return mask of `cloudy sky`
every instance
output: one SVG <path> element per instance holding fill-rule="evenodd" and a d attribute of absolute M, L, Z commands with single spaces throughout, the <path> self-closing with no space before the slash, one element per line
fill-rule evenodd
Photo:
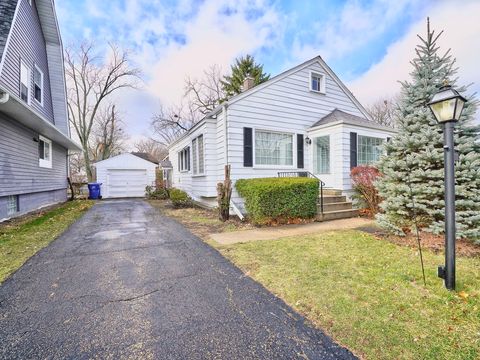
<path fill-rule="evenodd" d="M 314 0 L 310 1 L 302 0 L 161 0 L 57 0 L 56 5 L 65 47 L 73 46 L 84 40 L 93 40 L 100 51 L 107 42 L 114 42 L 131 51 L 131 59 L 142 71 L 145 84 L 141 91 L 128 91 L 120 95 L 119 102 L 128 130 L 134 139 L 149 135 L 149 122 L 161 104 L 178 104 L 184 91 L 185 77 L 199 77 L 204 69 L 216 63 L 226 70 L 234 59 L 241 55 L 252 54 L 272 76 L 319 54 L 323 57 L 363 104 L 367 105 L 374 101 L 396 93 L 399 89 L 398 80 L 407 80 L 417 40 L 416 35 L 425 33 L 427 15 L 434 29 L 446 31 L 439 42 L 443 49 L 451 48 L 460 69 L 459 75 L 462 83 L 473 83 L 472 91 L 480 91 L 480 72 L 477 65 L 480 52 L 480 20 L 480 1 L 474 0 Z"/>

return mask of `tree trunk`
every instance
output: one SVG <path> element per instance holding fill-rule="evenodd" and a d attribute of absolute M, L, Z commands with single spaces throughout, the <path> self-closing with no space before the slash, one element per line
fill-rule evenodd
<path fill-rule="evenodd" d="M 231 169 L 230 165 L 225 165 L 225 178 L 223 183 L 217 183 L 217 197 L 219 213 L 219 219 L 222 221 L 226 221 L 229 219 L 230 205 L 231 194 L 232 192 L 230 175 Z"/>

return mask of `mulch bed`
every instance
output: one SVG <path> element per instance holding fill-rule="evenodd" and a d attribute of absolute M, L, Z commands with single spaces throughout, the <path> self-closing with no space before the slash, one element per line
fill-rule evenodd
<path fill-rule="evenodd" d="M 366 229 L 357 229 L 370 233 L 380 239 L 385 240 L 398 245 L 411 247 L 412 248 L 418 248 L 418 244 L 416 235 L 411 233 L 404 237 L 388 234 L 374 227 Z M 432 251 L 435 253 L 443 253 L 445 248 L 445 239 L 443 235 L 436 235 L 426 232 L 420 232 L 421 245 L 423 249 L 427 249 Z M 480 256 L 480 246 L 468 240 L 462 239 L 456 240 L 456 252 L 458 256 L 473 257 Z"/>

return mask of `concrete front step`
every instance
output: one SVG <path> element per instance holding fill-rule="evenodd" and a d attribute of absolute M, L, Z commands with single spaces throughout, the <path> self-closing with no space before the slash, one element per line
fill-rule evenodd
<path fill-rule="evenodd" d="M 341 196 L 342 194 L 342 190 L 330 188 L 324 188 L 323 190 L 323 194 L 326 195 L 332 195 Z"/>
<path fill-rule="evenodd" d="M 323 196 L 324 204 L 336 203 L 345 202 L 346 202 L 346 196 L 336 195 L 325 195 Z M 318 203 L 320 204 L 320 197 L 319 195 Z"/>
<path fill-rule="evenodd" d="M 340 210 L 324 212 L 323 214 L 319 213 L 316 218 L 319 221 L 325 221 L 338 219 L 342 219 L 355 217 L 359 215 L 358 209 L 348 209 L 346 210 Z"/>
<path fill-rule="evenodd" d="M 324 212 L 327 212 L 341 210 L 348 210 L 352 209 L 352 202 L 338 202 L 336 203 L 328 203 L 324 204 Z M 321 210 L 321 205 L 319 204 L 317 205 L 319 213 Z"/>

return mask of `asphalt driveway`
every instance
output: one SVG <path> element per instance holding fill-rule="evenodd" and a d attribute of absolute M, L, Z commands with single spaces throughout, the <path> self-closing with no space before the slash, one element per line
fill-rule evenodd
<path fill-rule="evenodd" d="M 173 220 L 161 215 L 147 203 L 139 200 L 101 201 L 58 239 L 31 259 L 0 287 L 0 359 L 56 358 L 229 359 L 350 359 L 355 358 L 349 351 L 335 344 L 320 331 L 307 325 L 303 318 L 257 283 L 246 276 L 218 253 Z"/>

